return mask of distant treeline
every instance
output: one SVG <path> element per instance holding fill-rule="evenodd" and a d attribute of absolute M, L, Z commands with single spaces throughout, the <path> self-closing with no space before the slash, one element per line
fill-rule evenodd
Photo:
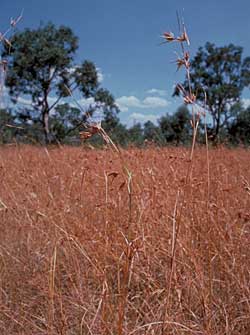
<path fill-rule="evenodd" d="M 102 126 L 108 133 L 115 143 L 125 147 L 131 145 L 141 146 L 150 144 L 162 146 L 169 145 L 183 145 L 187 146 L 191 144 L 193 131 L 192 124 L 192 114 L 186 106 L 182 105 L 171 115 L 167 114 L 159 119 L 157 125 L 150 121 L 143 124 L 137 123 L 129 128 L 122 124 L 117 116 L 104 120 Z M 38 119 L 32 120 L 20 112 L 14 112 L 10 110 L 0 109 L 0 144 L 17 142 L 19 143 L 44 144 L 44 134 L 42 122 Z M 51 143 L 78 145 L 82 143 L 79 134 L 82 131 L 86 129 L 82 124 L 82 113 L 79 109 L 70 107 L 67 103 L 56 107 L 55 112 L 51 115 L 50 120 Z M 244 110 L 239 103 L 238 106 L 237 117 L 225 128 L 220 133 L 219 137 L 215 141 L 212 127 L 208 125 L 205 127 L 202 117 L 198 129 L 197 143 L 205 144 L 205 130 L 210 143 L 225 143 L 233 145 L 241 144 L 246 145 L 250 145 L 250 107 Z M 86 143 L 98 146 L 103 144 L 103 140 L 100 136 L 96 135 L 86 140 Z"/>

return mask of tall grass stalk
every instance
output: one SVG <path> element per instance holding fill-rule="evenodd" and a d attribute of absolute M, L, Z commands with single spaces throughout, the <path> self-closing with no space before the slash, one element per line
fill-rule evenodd
<path fill-rule="evenodd" d="M 172 243 L 171 260 L 171 268 L 169 278 L 167 278 L 166 302 L 164 308 L 162 326 L 161 333 L 165 334 L 169 307 L 175 265 L 176 249 L 181 227 L 182 215 L 184 203 L 190 188 L 190 184 L 192 181 L 192 173 L 194 158 L 194 153 L 200 119 L 201 115 L 205 115 L 204 111 L 196 103 L 196 98 L 195 94 L 192 90 L 190 70 L 191 65 L 189 52 L 185 46 L 190 46 L 190 41 L 184 22 L 180 21 L 179 15 L 177 12 L 177 18 L 179 29 L 179 36 L 175 37 L 173 33 L 169 32 L 164 33 L 163 36 L 164 40 L 169 43 L 176 42 L 180 44 L 182 56 L 183 57 L 176 59 L 177 69 L 184 67 L 188 86 L 186 90 L 181 84 L 177 84 L 176 88 L 182 95 L 185 104 L 191 105 L 192 115 L 191 125 L 193 130 L 192 141 L 189 158 L 189 163 L 186 174 L 185 181 L 185 186 L 183 190 L 178 190 L 174 211 Z M 205 137 L 207 161 L 207 192 L 209 198 L 209 163 L 208 144 L 207 129 L 205 125 Z M 178 202 L 179 207 L 177 215 L 177 203 Z"/>

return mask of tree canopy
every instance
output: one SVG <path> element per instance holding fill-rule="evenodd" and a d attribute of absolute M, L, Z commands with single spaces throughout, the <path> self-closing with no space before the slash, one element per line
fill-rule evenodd
<path fill-rule="evenodd" d="M 242 58 L 243 48 L 232 44 L 222 47 L 218 47 L 213 44 L 208 42 L 205 46 L 200 48 L 191 62 L 190 73 L 190 81 L 193 92 L 195 92 L 197 100 L 203 104 L 205 100 L 205 91 L 206 93 L 206 103 L 211 114 L 212 118 L 212 127 L 214 139 L 218 139 L 221 131 L 224 128 L 228 129 L 230 122 L 235 115 L 233 105 L 239 102 L 244 88 L 250 85 L 250 57 Z M 188 88 L 188 81 L 186 80 L 183 86 Z M 174 92 L 178 94 L 180 92 Z"/>
<path fill-rule="evenodd" d="M 190 142 L 192 131 L 191 125 L 190 123 L 191 117 L 190 113 L 188 109 L 184 104 L 177 109 L 176 113 L 172 115 L 167 114 L 167 115 L 162 117 L 159 121 L 159 125 L 162 132 L 162 134 L 166 142 L 173 142 L 177 145 L 183 144 L 187 144 Z"/>
<path fill-rule="evenodd" d="M 98 72 L 93 62 L 86 60 L 80 65 L 74 64 L 74 56 L 78 46 L 78 39 L 74 34 L 70 28 L 63 26 L 56 28 L 54 24 L 50 23 L 33 30 L 27 29 L 14 35 L 11 42 L 12 46 L 11 49 L 6 45 L 2 56 L 8 59 L 8 72 L 6 80 L 6 84 L 9 88 L 13 102 L 17 102 L 20 96 L 31 98 L 33 112 L 36 111 L 43 126 L 46 143 L 51 140 L 51 134 L 49 120 L 51 112 L 62 99 L 70 95 L 73 91 L 78 90 L 82 97 L 86 98 L 93 97 L 95 104 L 91 104 L 90 114 L 93 114 L 95 108 L 105 107 L 106 113 L 116 114 L 118 110 L 114 103 L 114 99 L 108 90 L 101 89 L 98 79 Z M 22 113 L 30 117 L 30 109 L 25 108 Z"/>

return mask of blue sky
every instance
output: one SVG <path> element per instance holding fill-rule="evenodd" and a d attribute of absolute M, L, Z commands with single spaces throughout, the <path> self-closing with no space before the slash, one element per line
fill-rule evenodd
<path fill-rule="evenodd" d="M 172 98 L 173 85 L 184 78 L 184 72 L 176 72 L 173 62 L 176 58 L 177 46 L 165 44 L 161 45 L 161 34 L 165 31 L 178 32 L 176 16 L 177 9 L 184 19 L 191 42 L 190 51 L 194 56 L 198 47 L 203 45 L 208 41 L 220 46 L 232 43 L 244 47 L 244 56 L 250 56 L 250 0 L 237 1 L 213 0 L 207 1 L 197 0 L 181 1 L 157 0 L 153 1 L 141 0 L 73 0 L 69 1 L 59 0 L 46 0 L 40 1 L 22 0 L 1 0 L 0 23 L 0 31 L 4 31 L 9 24 L 10 17 L 16 17 L 24 9 L 22 21 L 18 24 L 18 29 L 38 27 L 39 23 L 51 21 L 57 25 L 63 24 L 71 27 L 79 39 L 79 47 L 76 59 L 77 63 L 87 58 L 92 60 L 100 70 L 103 78 L 102 86 L 109 89 L 115 97 L 121 109 L 120 118 L 122 122 L 130 125 L 137 121 L 144 122 L 148 119 L 155 121 L 165 114 L 174 112 L 182 100 Z M 250 102 L 250 89 L 244 91 L 245 102 Z"/>

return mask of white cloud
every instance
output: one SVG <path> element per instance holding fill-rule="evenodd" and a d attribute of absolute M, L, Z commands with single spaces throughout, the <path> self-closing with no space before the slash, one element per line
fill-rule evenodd
<path fill-rule="evenodd" d="M 158 95 L 161 96 L 165 96 L 167 95 L 167 91 L 160 89 L 153 88 L 148 90 L 145 92 L 148 94 Z"/>
<path fill-rule="evenodd" d="M 83 98 L 77 101 L 80 106 L 85 107 L 89 107 L 90 105 L 94 103 L 94 98 L 90 97 L 88 98 Z"/>
<path fill-rule="evenodd" d="M 166 99 L 158 97 L 146 97 L 143 101 L 143 106 L 144 104 L 145 108 L 162 108 L 168 106 L 170 104 Z"/>
<path fill-rule="evenodd" d="M 97 68 L 97 70 L 98 82 L 101 83 L 104 81 L 104 74 L 103 74 L 101 69 L 99 68 Z"/>
<path fill-rule="evenodd" d="M 145 122 L 150 121 L 156 124 L 157 122 L 158 116 L 153 114 L 148 114 L 136 113 L 132 113 L 129 117 L 129 124 L 132 124 L 136 122 L 145 123 Z"/>
<path fill-rule="evenodd" d="M 141 100 L 134 96 L 123 96 L 117 99 L 116 98 L 116 102 L 121 111 L 126 112 L 130 108 L 139 108 L 143 109 L 156 108 L 162 108 L 167 106 L 170 104 L 166 99 L 158 97 L 147 97 L 141 101 Z"/>
<path fill-rule="evenodd" d="M 116 102 L 121 111 L 128 111 L 129 106 L 130 107 L 135 108 L 142 108 L 142 104 L 140 100 L 134 96 L 123 96 L 117 99 L 116 98 Z"/>
<path fill-rule="evenodd" d="M 19 96 L 17 99 L 17 103 L 22 105 L 33 106 L 32 100 L 31 99 Z M 58 99 L 55 97 L 50 97 L 49 95 L 48 100 L 49 105 L 51 105 Z"/>
<path fill-rule="evenodd" d="M 24 105 L 27 105 L 32 106 L 32 100 L 30 99 L 24 98 L 19 96 L 17 99 L 17 103 Z"/>
<path fill-rule="evenodd" d="M 250 105 L 250 98 L 243 98 L 242 101 L 244 109 L 245 108 L 249 107 Z"/>
<path fill-rule="evenodd" d="M 80 67 L 80 65 L 75 65 L 71 67 L 68 69 L 69 74 L 73 74 L 74 73 L 76 69 Z"/>
<path fill-rule="evenodd" d="M 94 103 L 94 98 L 90 97 L 91 98 L 84 98 L 77 100 L 77 103 L 71 100 L 73 99 L 70 98 L 62 98 L 59 102 L 59 104 L 61 104 L 69 102 L 69 104 L 73 107 L 77 107 L 78 103 L 82 108 L 83 110 L 87 109 L 90 105 Z M 32 107 L 33 105 L 31 98 L 29 98 L 24 96 L 20 96 L 17 98 L 17 102 L 19 105 L 23 105 Z M 6 106 L 3 106 L 3 98 L 9 98 L 8 91 L 4 86 L 2 97 L 1 95 L 0 99 L 1 104 L 0 107 L 3 108 Z M 48 102 L 50 106 L 56 102 L 57 98 L 57 97 L 48 96 Z M 11 103 L 10 103 L 11 105 L 13 104 Z"/>

